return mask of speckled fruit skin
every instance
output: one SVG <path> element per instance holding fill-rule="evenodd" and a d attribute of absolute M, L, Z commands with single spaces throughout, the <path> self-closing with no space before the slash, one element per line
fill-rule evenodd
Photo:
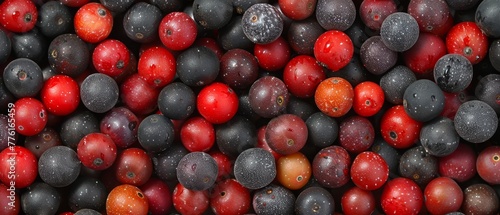
<path fill-rule="evenodd" d="M 339 117 L 345 115 L 351 108 L 353 104 L 354 90 L 351 84 L 346 80 L 342 78 L 336 77 L 333 77 L 326 79 L 319 84 L 316 90 L 314 98 L 316 104 L 321 111 L 329 116 L 334 117 Z"/>
<path fill-rule="evenodd" d="M 148 214 L 148 200 L 147 198 L 138 187 L 132 185 L 126 184 L 122 184 L 112 189 L 107 198 L 106 203 L 106 213 L 109 215 L 134 214 L 135 215 L 144 215 Z"/>
<path fill-rule="evenodd" d="M 494 134 L 498 126 L 498 117 L 492 107 L 484 102 L 479 100 L 472 100 L 462 104 L 457 111 L 455 116 L 454 121 L 455 128 L 460 137 L 467 141 L 474 143 L 478 143 L 483 142 L 491 138 Z"/>
<path fill-rule="evenodd" d="M 272 5 L 265 3 L 257 3 L 248 8 L 243 15 L 242 20 L 242 26 L 244 34 L 253 42 L 259 44 L 264 44 L 269 43 L 277 39 L 281 34 L 283 30 L 283 21 L 277 11 Z"/>
<path fill-rule="evenodd" d="M 99 3 L 92 2 L 83 6 L 79 9 L 75 15 L 74 20 L 75 31 L 78 36 L 83 40 L 90 43 L 95 43 L 99 42 L 103 40 L 109 36 L 111 32 L 113 24 L 113 18 L 110 11 L 105 7 Z"/>
<path fill-rule="evenodd" d="M 401 214 L 414 215 L 418 214 L 421 210 L 423 205 L 423 194 L 421 190 L 416 183 L 409 179 L 405 178 L 396 178 L 387 182 L 387 183 L 382 192 L 381 199 L 381 203 L 383 211 L 387 214 Z"/>

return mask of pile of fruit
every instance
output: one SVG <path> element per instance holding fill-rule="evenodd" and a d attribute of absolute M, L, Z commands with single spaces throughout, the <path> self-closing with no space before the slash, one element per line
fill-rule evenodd
<path fill-rule="evenodd" d="M 500 210 L 500 39 L 500 0 L 118 0 L 4 0 L 0 7 L 0 214 L 110 214 L 175 214 L 272 214 L 498 214 Z"/>

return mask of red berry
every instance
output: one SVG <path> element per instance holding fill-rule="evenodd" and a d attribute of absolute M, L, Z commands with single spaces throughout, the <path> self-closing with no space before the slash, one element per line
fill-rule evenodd
<path fill-rule="evenodd" d="M 314 46 L 314 55 L 319 62 L 326 67 L 331 70 L 336 71 L 346 66 L 350 61 L 353 56 L 354 52 L 354 47 L 352 42 L 348 35 L 341 31 L 335 30 L 329 30 L 320 35 L 317 39 Z"/>

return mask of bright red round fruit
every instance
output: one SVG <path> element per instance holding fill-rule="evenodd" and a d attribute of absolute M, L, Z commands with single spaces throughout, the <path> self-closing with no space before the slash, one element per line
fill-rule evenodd
<path fill-rule="evenodd" d="M 445 40 L 448 53 L 453 54 L 459 54 L 465 56 L 472 64 L 476 64 L 483 60 L 488 53 L 489 45 L 487 36 L 482 32 L 475 22 L 462 22 L 453 26 L 448 33 Z"/>
<path fill-rule="evenodd" d="M 369 81 L 364 81 L 366 82 L 359 83 L 354 89 L 353 108 L 356 113 L 361 116 L 367 117 L 372 116 L 379 112 L 383 105 L 384 104 L 385 96 L 384 92 L 381 87 L 377 84 L 373 82 Z"/>
<path fill-rule="evenodd" d="M 33 29 L 38 19 L 38 10 L 35 4 L 30 0 L 5 0 L 0 6 L 0 24 L 6 29 L 13 32 L 20 33 L 27 32 Z"/>
<path fill-rule="evenodd" d="M 115 144 L 111 138 L 107 135 L 102 133 L 90 133 L 82 138 L 79 143 L 77 147 L 77 153 L 78 157 L 84 166 L 94 170 L 103 170 L 109 168 L 114 162 L 116 158 L 117 154 L 117 148 Z"/>
<path fill-rule="evenodd" d="M 121 215 L 125 214 L 144 215 L 148 214 L 148 209 L 149 209 L 147 197 L 144 194 L 138 187 L 132 185 L 126 184 L 122 184 L 112 189 L 107 198 L 106 203 L 106 215 Z"/>
<path fill-rule="evenodd" d="M 159 36 L 161 41 L 168 49 L 175 50 L 183 50 L 191 46 L 195 42 L 197 35 L 197 27 L 195 21 L 187 14 L 183 12 L 171 12 L 164 17 L 161 21 L 159 27 Z"/>
<path fill-rule="evenodd" d="M 341 206 L 342 210 L 345 215 L 369 215 L 373 213 L 376 207 L 376 203 L 375 198 L 371 191 L 364 190 L 356 186 L 354 186 L 342 194 L 341 202 Z"/>
<path fill-rule="evenodd" d="M 408 116 L 404 109 L 403 105 L 396 105 L 387 110 L 382 117 L 380 125 L 381 133 L 384 140 L 390 145 L 398 149 L 403 149 L 408 148 L 412 146 L 419 140 L 420 132 L 420 128 L 422 127 L 422 123 L 415 120 Z"/>
<path fill-rule="evenodd" d="M 316 6 L 317 0 L 279 0 L 278 3 L 281 10 L 283 14 L 291 19 L 296 20 L 302 20 L 307 18 L 313 14 L 315 10 Z"/>
<path fill-rule="evenodd" d="M 429 33 L 420 33 L 419 37 L 417 41 L 414 46 L 407 51 L 403 53 L 403 58 L 405 65 L 418 75 L 428 76 L 433 74 L 434 67 L 437 61 L 443 56 L 447 53 L 445 43 L 442 38 L 436 35 Z"/>
<path fill-rule="evenodd" d="M 300 98 L 309 98 L 314 96 L 315 91 L 320 82 L 326 78 L 326 74 L 324 72 L 322 67 L 317 63 L 315 58 L 307 55 L 300 55 L 293 58 L 288 62 L 283 71 L 283 81 L 287 87 L 290 93 Z"/>
<path fill-rule="evenodd" d="M 197 108 L 200 114 L 209 122 L 213 124 L 221 124 L 230 120 L 236 113 L 238 109 L 239 104 L 239 100 L 237 95 L 230 87 L 225 84 L 219 82 L 216 82 L 204 87 L 199 93 L 197 97 Z"/>
<path fill-rule="evenodd" d="M 290 58 L 291 52 L 290 47 L 287 42 L 282 36 L 270 43 L 264 44 L 255 44 L 254 49 L 254 54 L 257 59 L 259 66 L 264 69 L 268 71 L 276 71 L 282 69 L 288 62 Z"/>
<path fill-rule="evenodd" d="M 209 155 L 216 161 L 218 168 L 218 174 L 216 182 L 217 181 L 221 181 L 225 179 L 230 178 L 232 173 L 233 173 L 232 160 L 226 155 L 218 150 L 213 150 L 208 152 Z"/>
<path fill-rule="evenodd" d="M 105 74 L 111 77 L 117 77 L 124 73 L 128 68 L 131 59 L 130 57 L 131 53 L 125 44 L 118 40 L 113 39 L 109 39 L 100 43 L 96 47 L 93 52 L 92 57 L 92 61 L 95 68 L 98 72 Z"/>
<path fill-rule="evenodd" d="M 47 113 L 45 108 L 43 104 L 38 100 L 30 97 L 26 97 L 18 100 L 14 103 L 14 112 L 12 112 L 13 119 L 15 124 L 16 132 L 23 135 L 28 136 L 32 136 L 37 134 L 42 131 L 45 127 L 47 123 Z"/>
<path fill-rule="evenodd" d="M 190 190 L 186 188 L 179 182 L 175 187 L 172 194 L 173 204 L 174 208 L 180 213 L 184 215 L 199 215 L 206 211 L 209 208 L 210 204 L 209 198 L 209 194 L 207 190 L 198 191 L 194 190 Z"/>
<path fill-rule="evenodd" d="M 90 43 L 97 43 L 107 38 L 111 32 L 113 25 L 113 17 L 110 11 L 106 7 L 99 3 L 91 2 L 86 4 L 79 8 L 74 17 L 74 28 L 77 35 L 83 40 Z"/>
<path fill-rule="evenodd" d="M 120 86 L 120 97 L 122 102 L 133 112 L 138 115 L 146 115 L 152 113 L 157 107 L 157 100 L 161 89 L 150 85 L 138 74 L 133 74 L 124 81 Z"/>
<path fill-rule="evenodd" d="M 38 173 L 38 161 L 35 155 L 30 151 L 26 148 L 21 146 L 11 146 L 4 149 L 0 152 L 0 181 L 5 185 L 14 190 L 23 188 L 27 187 L 33 183 L 37 177 Z"/>
<path fill-rule="evenodd" d="M 215 141 L 215 130 L 212 124 L 202 117 L 196 116 L 190 118 L 184 122 L 181 128 L 180 133 L 180 138 L 182 143 L 187 150 L 191 152 L 197 151 L 201 151 L 205 152 L 209 150 L 214 145 Z"/>
<path fill-rule="evenodd" d="M 481 178 L 490 184 L 500 184 L 500 146 L 489 146 L 480 152 L 477 158 L 476 166 L 477 168 L 477 172 Z"/>
<path fill-rule="evenodd" d="M 387 214 L 415 215 L 419 214 L 421 210 L 423 205 L 424 197 L 422 192 L 420 188 L 413 180 L 406 178 L 399 177 L 388 181 L 382 192 L 381 197 L 381 204 L 383 211 Z"/>
<path fill-rule="evenodd" d="M 352 42 L 348 35 L 341 31 L 335 30 L 329 30 L 320 35 L 317 39 L 314 45 L 314 55 L 317 60 L 326 67 L 331 70 L 336 71 L 344 67 L 349 63 L 353 56 L 354 52 L 354 47 Z"/>
<path fill-rule="evenodd" d="M 175 58 L 170 51 L 165 48 L 158 46 L 154 46 L 149 48 L 148 48 L 142 52 L 139 58 L 138 65 L 138 73 L 149 85 L 157 88 L 161 88 L 172 82 L 175 76 L 176 72 L 176 62 Z"/>
<path fill-rule="evenodd" d="M 453 179 L 446 177 L 438 177 L 429 182 L 426 186 L 424 190 L 424 197 L 425 205 L 428 211 L 432 214 L 445 214 L 457 211 L 459 210 L 462 204 L 464 196 L 461 188 Z"/>
<path fill-rule="evenodd" d="M 329 116 L 334 117 L 340 117 L 346 114 L 351 108 L 353 103 L 354 91 L 351 84 L 345 79 L 338 77 L 332 77 L 324 80 L 319 84 L 316 90 L 314 95 L 316 106 L 324 113 Z"/>
<path fill-rule="evenodd" d="M 77 108 L 80 102 L 80 92 L 78 83 L 73 79 L 66 75 L 56 75 L 46 80 L 40 92 L 42 101 L 44 105 L 48 112 L 55 115 L 62 116 L 67 115 L 74 112 Z"/>
<path fill-rule="evenodd" d="M 220 215 L 242 215 L 248 213 L 252 205 L 251 202 L 251 195 L 249 189 L 243 186 L 238 182 L 234 179 L 227 179 L 218 183 L 217 183 L 211 192 L 210 205 L 214 213 Z"/>
<path fill-rule="evenodd" d="M 366 151 L 357 155 L 354 160 L 351 166 L 351 178 L 354 184 L 362 189 L 369 190 L 374 190 L 378 189 L 384 185 L 387 180 L 389 176 L 389 167 L 383 157 L 376 153 L 371 151 Z"/>

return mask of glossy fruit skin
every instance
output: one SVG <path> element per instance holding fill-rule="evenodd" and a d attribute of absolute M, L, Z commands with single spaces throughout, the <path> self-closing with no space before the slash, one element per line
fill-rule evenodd
<path fill-rule="evenodd" d="M 148 199 L 148 210 L 151 215 L 159 215 L 167 213 L 172 207 L 172 194 L 171 190 L 167 184 L 161 180 L 157 178 L 152 178 L 145 184 L 139 187 L 139 188 Z"/>
<path fill-rule="evenodd" d="M 290 96 L 287 88 L 284 82 L 280 79 L 276 77 L 272 76 L 265 76 L 256 80 L 252 85 L 249 90 L 249 99 L 250 105 L 253 111 L 260 116 L 266 118 L 272 118 L 280 114 L 284 113 L 289 102 L 289 98 Z"/>
<path fill-rule="evenodd" d="M 221 76 L 223 82 L 229 86 L 234 89 L 248 89 L 259 76 L 259 66 L 256 57 L 248 51 L 238 48 L 228 50 L 220 59 L 221 63 L 219 76 Z"/>
<path fill-rule="evenodd" d="M 116 158 L 117 153 L 117 149 L 115 144 L 112 139 L 108 136 L 102 133 L 92 133 L 87 135 L 81 139 L 78 145 L 77 150 L 78 157 L 82 164 L 87 167 L 96 170 L 103 170 L 109 168 L 114 162 Z"/>
<path fill-rule="evenodd" d="M 192 117 L 187 120 L 183 124 L 181 128 L 180 135 L 181 141 L 184 146 L 191 152 L 196 151 L 202 151 L 206 152 L 214 145 L 215 141 L 215 130 L 212 124 L 205 119 L 201 117 Z"/>
<path fill-rule="evenodd" d="M 350 172 L 351 178 L 355 185 L 365 190 L 375 190 L 380 188 L 384 185 L 387 180 L 389 176 L 389 167 L 382 156 L 374 152 L 369 151 L 365 151 L 357 155 L 353 161 Z"/>
<path fill-rule="evenodd" d="M 383 139 L 390 145 L 398 149 L 408 148 L 415 144 L 419 137 L 422 123 L 415 120 L 409 117 L 402 105 L 397 105 L 392 107 L 383 114 L 381 121 L 381 127 L 380 127 Z"/>
<path fill-rule="evenodd" d="M 379 30 L 381 26 L 384 19 L 389 15 L 397 11 L 397 6 L 394 1 L 386 0 L 379 1 L 375 0 L 367 0 L 363 1 L 362 0 L 359 10 L 360 17 L 364 24 L 371 29 Z"/>
<path fill-rule="evenodd" d="M 140 186 L 146 183 L 150 178 L 152 174 L 153 170 L 153 165 L 150 157 L 146 153 L 143 149 L 137 148 L 128 148 L 118 153 L 113 167 L 114 175 L 119 182 L 124 184 L 128 184 L 136 186 Z"/>
<path fill-rule="evenodd" d="M 147 198 L 141 190 L 137 187 L 132 185 L 126 184 L 122 184 L 112 189 L 107 198 L 106 203 L 106 213 L 110 215 L 129 214 L 144 215 L 148 214 L 149 207 Z"/>
<path fill-rule="evenodd" d="M 117 77 L 124 73 L 129 66 L 131 59 L 130 55 L 131 55 L 130 51 L 124 43 L 118 40 L 112 39 L 108 39 L 99 43 L 95 48 L 92 55 L 92 61 L 94 66 L 98 72 L 103 73 L 109 76 L 113 77 Z"/>
<path fill-rule="evenodd" d="M 375 211 L 376 203 L 374 195 L 371 191 L 364 190 L 356 186 L 354 186 L 348 190 L 342 195 L 341 202 L 342 211 L 343 211 L 345 215 L 368 215 Z"/>
<path fill-rule="evenodd" d="M 14 190 L 24 188 L 30 186 L 35 180 L 37 176 L 38 168 L 38 161 L 34 154 L 26 148 L 22 146 L 13 146 L 3 149 L 0 153 L 0 169 L 3 171 L 0 171 L 0 179 L 4 185 Z"/>
<path fill-rule="evenodd" d="M 220 61 L 216 53 L 209 48 L 204 46 L 192 46 L 187 49 L 182 51 L 176 58 L 176 73 L 180 80 L 187 85 L 193 87 L 197 87 L 206 86 L 216 81 L 218 75 L 220 70 Z"/>
<path fill-rule="evenodd" d="M 311 56 L 305 55 L 300 55 L 291 59 L 286 65 L 283 71 L 283 80 L 291 94 L 300 98 L 309 98 L 313 96 L 316 89 L 320 82 L 326 79 L 326 75 L 323 70 L 323 69 L 316 61 L 316 59 Z"/>
<path fill-rule="evenodd" d="M 291 53 L 290 47 L 287 41 L 282 37 L 278 37 L 277 39 L 269 43 L 263 44 L 256 44 L 254 47 L 254 54 L 260 67 L 268 71 L 277 71 L 282 69 L 289 61 Z"/>
<path fill-rule="evenodd" d="M 448 33 L 445 40 L 448 53 L 454 53 L 459 54 L 464 56 L 474 65 L 478 63 L 484 59 L 488 51 L 489 45 L 488 39 L 486 35 L 480 29 L 475 22 L 462 22 L 453 26 Z"/>
<path fill-rule="evenodd" d="M 76 81 L 70 77 L 65 75 L 57 75 L 52 77 L 45 81 L 44 85 L 41 90 L 41 99 L 48 112 L 52 114 L 61 116 L 68 115 L 75 111 L 80 103 L 80 90 L 78 85 Z"/>
<path fill-rule="evenodd" d="M 439 177 L 434 179 L 425 187 L 424 192 L 424 202 L 427 209 L 431 214 L 445 214 L 459 210 L 462 204 L 463 198 L 463 193 L 461 188 L 453 179 L 446 177 Z"/>
<path fill-rule="evenodd" d="M 308 135 L 307 126 L 303 120 L 299 116 L 292 114 L 283 114 L 270 120 L 266 128 L 266 142 L 269 144 L 270 148 L 282 155 L 287 155 L 295 153 L 302 149 L 306 143 Z"/>
<path fill-rule="evenodd" d="M 308 142 L 312 143 L 316 146 L 323 148 L 332 145 L 335 141 L 337 139 L 339 130 L 339 126 L 337 122 L 334 118 L 330 117 L 325 114 L 321 112 L 316 112 L 308 117 L 306 123 L 308 130 Z"/>
<path fill-rule="evenodd" d="M 126 148 L 138 142 L 137 136 L 138 134 L 139 119 L 132 111 L 125 107 L 116 107 L 107 112 L 105 116 L 101 119 L 100 126 L 100 132 L 109 136 L 113 141 L 117 147 L 122 148 Z"/>
<path fill-rule="evenodd" d="M 387 214 L 417 214 L 421 211 L 423 204 L 424 198 L 423 194 L 421 190 L 416 183 L 409 179 L 405 178 L 396 178 L 387 182 L 386 186 L 383 189 L 381 197 L 381 204 L 383 211 Z"/>
<path fill-rule="evenodd" d="M 157 153 L 165 150 L 169 148 L 173 144 L 175 137 L 175 133 L 174 126 L 171 120 L 162 115 L 158 114 L 151 114 L 143 119 L 139 125 L 137 131 L 137 138 L 139 143 L 144 150 L 149 153 Z"/>
<path fill-rule="evenodd" d="M 168 49 L 175 50 L 183 50 L 191 46 L 195 41 L 197 34 L 197 30 L 195 21 L 187 14 L 183 12 L 172 12 L 163 17 L 159 25 L 159 36 L 161 41 Z"/>
<path fill-rule="evenodd" d="M 246 188 L 239 183 L 234 179 L 227 179 L 218 183 L 217 183 L 211 192 L 210 205 L 211 209 L 215 214 L 226 215 L 240 215 L 248 213 L 251 207 L 251 195 L 250 190 Z"/>
<path fill-rule="evenodd" d="M 276 166 L 277 164 L 277 179 L 281 185 L 288 189 L 292 190 L 296 190 L 300 189 L 307 184 L 312 174 L 312 170 L 311 165 L 309 161 L 305 155 L 299 152 L 293 154 L 281 156 L 277 161 Z"/>
<path fill-rule="evenodd" d="M 497 166 L 500 165 L 500 146 L 489 146 L 479 153 L 476 164 L 477 172 L 481 178 L 490 184 L 494 185 L 496 184 L 500 184 L 500 181 L 498 175 L 500 174 L 499 169 Z"/>
<path fill-rule="evenodd" d="M 144 50 L 139 58 L 137 69 L 138 69 L 138 73 L 149 85 L 154 87 L 159 88 L 163 87 L 172 82 L 175 76 L 176 68 L 176 62 L 175 58 L 172 53 L 165 48 L 158 46 L 154 46 L 145 50 Z"/>
<path fill-rule="evenodd" d="M 47 113 L 46 109 L 40 101 L 34 98 L 29 97 L 25 97 L 18 100 L 13 104 L 13 108 L 14 112 L 13 119 L 15 123 L 16 132 L 22 135 L 28 136 L 32 136 L 37 134 L 43 130 L 47 123 Z"/>
<path fill-rule="evenodd" d="M 24 147 L 25 147 L 31 151 L 38 159 L 43 153 L 43 152 L 50 148 L 54 146 L 61 145 L 62 143 L 60 136 L 57 130 L 51 127 L 45 127 L 41 132 L 36 135 L 27 137 L 26 138 L 24 142 Z M 9 144 L 6 144 L 6 148 L 7 146 Z"/>
<path fill-rule="evenodd" d="M 43 86 L 43 76 L 42 71 L 38 64 L 32 60 L 27 58 L 18 58 L 9 62 L 5 67 L 3 73 L 2 71 L 3 77 L 4 85 L 14 96 L 18 98 L 27 97 L 35 97 L 39 92 Z"/>
<path fill-rule="evenodd" d="M 90 43 L 97 43 L 107 38 L 111 32 L 113 25 L 113 18 L 111 12 L 105 7 L 99 3 L 93 2 L 86 4 L 79 9 L 78 10 L 75 15 L 74 20 L 75 31 L 78 36 L 83 40 Z"/>
<path fill-rule="evenodd" d="M 326 67 L 331 70 L 336 71 L 346 66 L 350 61 L 353 56 L 354 52 L 354 47 L 352 42 L 348 35 L 341 31 L 335 30 L 330 30 L 321 34 L 316 41 L 314 47 L 314 56 L 320 63 Z"/>
<path fill-rule="evenodd" d="M 302 20 L 307 18 L 313 14 L 314 13 L 317 0 L 279 0 L 278 3 L 281 10 L 284 15 L 294 20 Z"/>
<path fill-rule="evenodd" d="M 209 194 L 207 190 L 199 191 L 186 189 L 182 184 L 178 183 L 175 187 L 172 195 L 173 201 L 173 205 L 176 210 L 182 214 L 191 215 L 199 215 L 206 211 L 210 207 Z"/>
<path fill-rule="evenodd" d="M 420 142 L 425 149 L 427 153 L 438 157 L 442 157 L 450 154 L 455 151 L 459 144 L 460 138 L 454 128 L 453 122 L 451 119 L 444 117 L 437 117 L 429 122 L 428 122 L 421 128 L 420 135 Z"/>
<path fill-rule="evenodd" d="M 358 115 L 367 117 L 375 115 L 382 107 L 384 103 L 385 99 L 385 95 L 381 87 L 377 83 L 366 81 L 368 82 L 363 82 L 359 84 L 354 88 L 353 109 Z"/>
<path fill-rule="evenodd" d="M 338 77 L 333 77 L 325 79 L 321 82 L 316 89 L 314 97 L 316 105 L 321 111 L 329 116 L 334 117 L 340 117 L 346 114 L 351 108 L 353 104 L 354 92 L 352 85 L 345 79 Z"/>
<path fill-rule="evenodd" d="M 437 61 L 443 56 L 447 53 L 447 46 L 442 38 L 436 35 L 429 33 L 420 33 L 418 39 L 413 47 L 403 53 L 403 58 L 405 65 L 418 75 L 425 76 L 431 74 Z"/>
<path fill-rule="evenodd" d="M 158 97 L 160 93 L 160 89 L 157 88 L 148 84 L 145 79 L 138 74 L 133 74 L 120 84 L 120 98 L 124 105 L 134 113 L 138 115 L 146 115 L 152 113 L 157 107 L 157 103 Z"/>
<path fill-rule="evenodd" d="M 214 30 L 219 29 L 229 22 L 231 18 L 231 15 L 233 12 L 232 2 L 225 0 L 215 0 L 209 1 L 197 0 L 193 2 L 193 17 L 196 22 L 200 25 L 207 29 Z"/>
<path fill-rule="evenodd" d="M 205 119 L 211 123 L 216 124 L 221 124 L 226 122 L 230 120 L 236 113 L 238 109 L 239 103 L 238 97 L 234 91 L 230 87 L 225 84 L 219 82 L 215 82 L 203 88 L 199 93 L 197 97 L 197 107 L 198 111 Z"/>
<path fill-rule="evenodd" d="M 313 160 L 312 165 L 313 176 L 318 182 L 321 185 L 328 188 L 337 188 L 342 186 L 348 183 L 350 179 L 351 158 L 348 152 L 344 148 L 339 146 L 334 145 L 322 149 L 316 154 Z"/>
<path fill-rule="evenodd" d="M 0 13 L 4 14 L 0 20 L 0 24 L 5 28 L 10 31 L 14 32 L 21 33 L 29 31 L 34 28 L 37 22 L 38 18 L 38 10 L 33 2 L 29 0 L 8 0 L 0 4 Z"/>

